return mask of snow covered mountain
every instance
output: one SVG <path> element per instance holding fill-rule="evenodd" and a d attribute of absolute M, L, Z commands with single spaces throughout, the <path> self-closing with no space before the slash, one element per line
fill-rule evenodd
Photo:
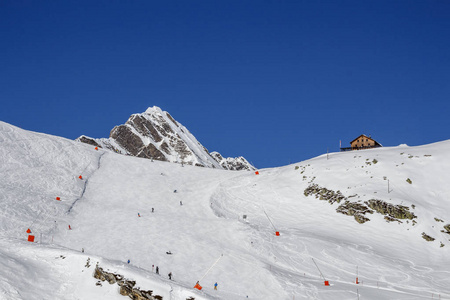
<path fill-rule="evenodd" d="M 255 170 L 255 168 L 243 157 L 242 156 L 234 158 L 231 157 L 225 158 L 219 153 L 217 152 L 211 152 L 210 154 L 220 165 L 223 169 L 230 170 Z"/>
<path fill-rule="evenodd" d="M 271 300 L 310 299 L 330 300 L 355 299 L 391 300 L 450 299 L 448 280 L 450 273 L 450 191 L 448 170 L 450 166 L 450 141 L 415 147 L 401 146 L 349 152 L 333 153 L 283 167 L 259 170 L 259 173 L 186 166 L 122 155 L 59 137 L 27 131 L 0 121 L 0 299 L 114 299 L 128 299 L 119 292 L 146 295 L 147 299 L 197 300 L 212 299 L 267 299 Z M 193 287 L 198 282 L 203 287 L 201 291 Z M 173 273 L 172 281 L 167 275 Z"/>
<path fill-rule="evenodd" d="M 114 127 L 111 132 L 109 138 L 104 138 L 96 139 L 85 136 L 81 136 L 76 140 L 78 141 L 114 151 L 118 153 L 139 157 L 205 167 L 233 170 L 252 170 L 256 169 L 243 157 L 231 158 L 223 158 L 219 153 L 215 152 L 212 156 L 205 147 L 190 133 L 188 129 L 175 120 L 168 112 L 163 111 L 158 107 L 154 106 L 149 108 L 143 113 L 132 115 L 125 124 Z"/>

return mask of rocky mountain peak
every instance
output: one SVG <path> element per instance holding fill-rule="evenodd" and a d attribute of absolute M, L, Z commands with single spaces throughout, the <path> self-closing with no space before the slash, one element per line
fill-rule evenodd
<path fill-rule="evenodd" d="M 189 131 L 188 129 L 178 122 L 167 112 L 163 111 L 158 106 L 153 106 L 148 108 L 145 112 L 131 115 L 125 124 L 116 126 L 111 130 L 109 138 L 91 138 L 83 135 L 78 138 L 77 141 L 101 147 L 122 154 L 151 159 L 205 167 L 232 170 L 252 170 L 256 169 L 243 157 L 233 158 L 224 158 L 217 152 L 210 153 Z"/>

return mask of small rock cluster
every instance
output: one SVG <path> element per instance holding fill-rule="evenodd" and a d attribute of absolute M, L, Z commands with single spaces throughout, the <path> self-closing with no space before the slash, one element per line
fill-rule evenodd
<path fill-rule="evenodd" d="M 137 282 L 125 279 L 123 275 L 108 272 L 104 271 L 101 267 L 99 267 L 97 263 L 93 276 L 98 279 L 97 285 L 101 285 L 100 281 L 106 281 L 110 284 L 117 283 L 120 287 L 119 291 L 122 296 L 127 296 L 131 299 L 136 300 L 162 300 L 164 297 L 157 295 L 152 295 L 153 291 L 149 290 L 149 291 L 142 290 L 134 287 Z"/>
<path fill-rule="evenodd" d="M 436 239 L 428 235 L 424 232 L 422 234 L 422 238 L 428 241 L 433 241 Z"/>
<path fill-rule="evenodd" d="M 320 200 L 325 200 L 329 202 L 330 204 L 334 204 L 335 202 L 339 203 L 343 200 L 346 200 L 346 197 L 342 195 L 343 194 L 339 191 L 335 192 L 332 190 L 328 190 L 327 188 L 321 187 L 317 184 L 310 184 L 304 191 L 304 195 L 307 196 L 313 195 Z"/>
<path fill-rule="evenodd" d="M 366 159 L 366 160 L 365 164 L 368 165 L 377 164 L 378 162 L 378 160 L 374 159 L 373 158 L 372 162 L 368 161 L 370 159 Z"/>

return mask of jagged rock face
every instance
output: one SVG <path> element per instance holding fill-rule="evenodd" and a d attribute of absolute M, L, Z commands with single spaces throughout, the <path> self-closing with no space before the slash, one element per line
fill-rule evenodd
<path fill-rule="evenodd" d="M 168 113 L 163 111 L 158 107 L 152 107 L 147 109 L 144 113 L 132 115 L 125 124 L 114 127 L 111 131 L 109 138 L 94 139 L 84 136 L 79 137 L 77 141 L 104 148 L 119 153 L 139 157 L 205 167 L 233 170 L 252 170 L 256 169 L 243 157 L 231 158 L 223 158 L 218 152 L 209 153 L 186 128 L 179 123 Z"/>
<path fill-rule="evenodd" d="M 257 169 L 255 168 L 243 157 L 242 156 L 234 158 L 230 157 L 226 158 L 223 158 L 221 154 L 217 152 L 211 152 L 210 154 L 222 167 L 222 168 L 230 170 L 253 170 Z"/>

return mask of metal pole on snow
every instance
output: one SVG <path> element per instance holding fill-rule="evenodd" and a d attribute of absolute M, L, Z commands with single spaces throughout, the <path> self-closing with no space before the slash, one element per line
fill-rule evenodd
<path fill-rule="evenodd" d="M 273 227 L 276 232 L 276 229 L 274 225 L 265 211 L 264 212 L 269 221 Z"/>
<path fill-rule="evenodd" d="M 204 278 L 208 273 L 218 262 L 223 256 L 223 254 L 221 254 L 221 255 L 211 266 L 206 272 L 200 280 L 197 280 L 200 282 L 203 278 L 204 280 Z"/>
<path fill-rule="evenodd" d="M 319 270 L 320 274 L 324 280 L 325 282 L 326 280 L 319 268 L 314 259 L 312 257 L 312 260 L 314 263 L 317 269 Z"/>

